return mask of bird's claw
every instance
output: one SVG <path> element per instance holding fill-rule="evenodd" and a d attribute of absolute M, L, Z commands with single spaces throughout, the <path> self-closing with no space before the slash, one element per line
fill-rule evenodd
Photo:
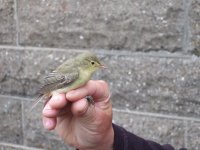
<path fill-rule="evenodd" d="M 87 99 L 88 103 L 94 105 L 95 104 L 94 100 L 92 96 L 86 96 L 86 101 Z"/>

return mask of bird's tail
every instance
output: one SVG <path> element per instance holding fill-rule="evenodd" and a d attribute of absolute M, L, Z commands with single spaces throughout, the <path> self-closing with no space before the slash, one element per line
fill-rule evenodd
<path fill-rule="evenodd" d="M 35 100 L 31 107 L 30 111 L 32 111 L 36 106 L 39 102 L 45 98 L 45 95 L 44 94 L 40 94 Z"/>

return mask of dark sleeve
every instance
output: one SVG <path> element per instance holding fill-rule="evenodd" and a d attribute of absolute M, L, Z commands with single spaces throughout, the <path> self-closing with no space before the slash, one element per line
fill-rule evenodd
<path fill-rule="evenodd" d="M 114 124 L 113 123 L 114 135 L 114 146 L 113 144 L 114 150 L 175 150 L 172 146 L 167 144 L 168 145 L 161 145 L 152 141 L 149 141 L 141 138 L 125 130 L 125 129 Z M 179 149 L 182 150 L 188 150 L 186 149 Z"/>

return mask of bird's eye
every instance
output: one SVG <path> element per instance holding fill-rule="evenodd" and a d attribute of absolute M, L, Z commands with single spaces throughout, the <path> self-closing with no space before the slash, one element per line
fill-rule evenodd
<path fill-rule="evenodd" d="M 96 63 L 93 61 L 91 61 L 91 64 L 94 65 Z"/>

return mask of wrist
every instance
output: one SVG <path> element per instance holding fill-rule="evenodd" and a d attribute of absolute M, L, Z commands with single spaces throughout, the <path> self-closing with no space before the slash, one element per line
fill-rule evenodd
<path fill-rule="evenodd" d="M 111 127 L 107 133 L 101 138 L 103 138 L 101 142 L 102 143 L 99 143 L 98 147 L 95 148 L 95 150 L 113 150 L 114 138 L 114 130 L 112 126 Z"/>
<path fill-rule="evenodd" d="M 75 150 L 113 150 L 114 140 L 114 130 L 112 124 L 111 127 L 106 131 L 100 134 L 94 134 L 93 133 L 92 138 L 85 138 L 87 139 L 91 139 L 91 140 L 82 142 L 80 142 L 85 144 L 82 145 L 78 144 L 76 145 L 80 145 L 76 147 L 74 144 L 73 147 L 74 145 L 77 149 Z"/>

